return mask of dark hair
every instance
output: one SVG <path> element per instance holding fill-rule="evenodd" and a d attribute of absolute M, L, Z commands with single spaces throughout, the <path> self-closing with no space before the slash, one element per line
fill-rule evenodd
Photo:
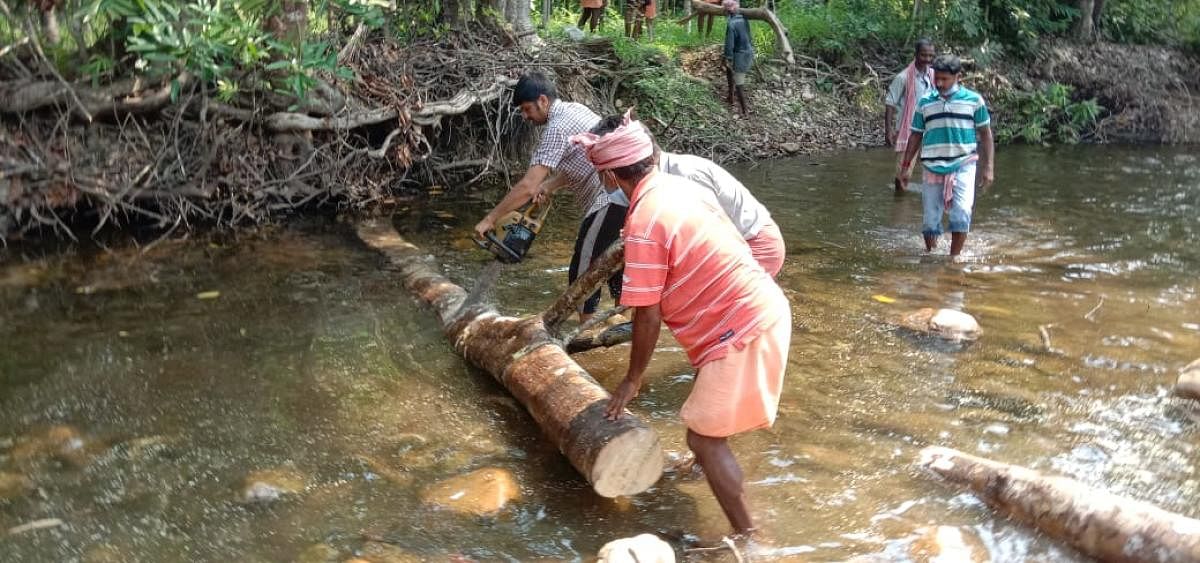
<path fill-rule="evenodd" d="M 620 115 L 611 115 L 601 119 L 590 131 L 593 134 L 600 136 L 607 134 L 614 131 L 622 125 L 624 117 Z"/>
<path fill-rule="evenodd" d="M 961 72 L 962 68 L 960 60 L 956 56 L 947 54 L 938 56 L 934 61 L 932 65 L 935 72 L 941 72 L 953 74 L 958 74 Z"/>
<path fill-rule="evenodd" d="M 544 95 L 551 101 L 557 99 L 557 92 L 554 83 L 547 78 L 544 74 L 534 71 L 521 76 L 514 87 L 512 102 L 512 106 L 518 106 L 524 102 L 536 101 L 540 96 Z"/>
<path fill-rule="evenodd" d="M 612 171 L 618 178 L 624 181 L 634 181 L 639 180 L 652 170 L 657 164 L 656 154 L 652 154 L 638 162 L 621 167 L 613 168 Z"/>
<path fill-rule="evenodd" d="M 934 43 L 931 39 L 927 38 L 920 38 L 915 41 L 914 47 L 914 55 L 919 54 L 922 48 L 927 47 L 934 50 Z"/>

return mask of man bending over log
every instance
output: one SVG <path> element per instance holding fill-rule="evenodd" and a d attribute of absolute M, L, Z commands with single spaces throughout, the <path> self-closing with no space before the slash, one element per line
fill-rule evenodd
<path fill-rule="evenodd" d="M 791 335 L 790 304 L 780 288 L 754 259 L 748 246 L 711 193 L 683 177 L 662 173 L 656 169 L 653 140 L 640 122 L 632 121 L 603 136 L 587 133 L 573 138 L 595 166 L 606 189 L 622 191 L 632 202 L 625 223 L 625 273 L 621 302 L 634 310 L 632 349 L 627 373 L 607 405 L 606 415 L 611 421 L 621 417 L 628 402 L 637 395 L 664 321 L 699 372 L 691 393 L 679 413 L 687 428 L 687 441 L 724 512 L 737 533 L 748 534 L 755 529 L 744 494 L 742 471 L 726 440 L 733 435 L 773 425 L 777 411 Z"/>
<path fill-rule="evenodd" d="M 785 245 L 779 228 L 773 221 L 769 212 L 740 181 L 718 164 L 708 159 L 699 156 L 666 152 L 656 145 L 654 155 L 657 169 L 662 172 L 686 178 L 711 192 L 729 219 L 749 246 L 753 257 L 765 271 L 773 277 L 777 276 L 783 264 L 785 256 Z M 610 133 L 629 121 L 630 116 L 608 116 L 590 131 L 600 136 Z"/>
<path fill-rule="evenodd" d="M 614 194 L 611 200 L 599 181 L 595 170 L 581 149 L 568 141 L 572 136 L 587 131 L 598 123 L 600 117 L 584 105 L 558 100 L 555 85 L 542 74 L 534 72 L 522 76 L 515 86 L 512 103 L 519 108 L 524 119 L 538 126 L 545 126 L 527 172 L 509 192 L 475 227 L 475 231 L 481 238 L 494 227 L 497 220 L 535 198 L 546 197 L 565 186 L 570 188 L 584 218 L 579 229 L 568 273 L 570 283 L 589 269 L 593 260 L 617 240 L 629 203 L 623 194 Z M 580 311 L 581 321 L 586 321 L 598 307 L 601 295 L 598 290 L 583 305 Z M 620 298 L 621 274 L 618 270 L 609 280 L 608 287 L 615 301 Z"/>

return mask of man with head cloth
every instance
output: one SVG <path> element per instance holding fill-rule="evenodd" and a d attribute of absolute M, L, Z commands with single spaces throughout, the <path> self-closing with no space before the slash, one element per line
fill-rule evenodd
<path fill-rule="evenodd" d="M 748 246 L 711 193 L 685 178 L 657 171 L 653 140 L 640 122 L 632 121 L 603 136 L 585 133 L 571 139 L 584 148 L 607 190 L 623 192 L 631 202 L 624 229 L 626 261 L 620 302 L 633 308 L 633 341 L 627 374 L 612 395 L 605 414 L 615 421 L 637 394 L 658 339 L 661 323 L 665 323 L 685 350 L 697 373 L 695 384 L 679 415 L 687 427 L 687 440 L 727 518 L 738 533 L 748 534 L 755 528 L 744 496 L 742 471 L 727 442 L 729 436 L 773 425 L 777 411 L 791 335 L 790 304 L 780 288 L 755 260 Z"/>

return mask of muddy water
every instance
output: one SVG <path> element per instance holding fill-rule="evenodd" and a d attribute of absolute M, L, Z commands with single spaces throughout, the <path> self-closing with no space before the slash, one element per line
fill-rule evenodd
<path fill-rule="evenodd" d="M 556 560 L 588 558 L 608 539 L 654 530 L 672 538 L 719 538 L 725 521 L 702 480 L 666 479 L 648 494 L 616 502 L 595 497 L 498 386 L 454 357 L 433 323 L 342 225 L 292 229 L 236 242 L 164 242 L 144 251 L 80 252 L 21 261 L 10 255 L 0 269 L 0 561 L 288 561 L 320 553 L 340 562 L 380 540 L 417 559 Z M 1072 552 L 993 515 L 976 501 L 912 470 L 919 447 L 936 443 L 1061 474 L 1200 518 L 1200 407 L 1168 396 L 1178 368 L 1200 355 L 1200 161 L 1184 150 L 1077 148 L 1002 151 L 996 188 L 980 198 L 965 261 L 923 255 L 918 234 L 920 200 L 890 194 L 891 154 L 872 152 L 769 163 L 736 171 L 774 213 L 787 238 L 790 257 L 779 279 L 791 298 L 796 327 L 780 420 L 774 428 L 737 439 L 751 500 L 778 559 L 828 561 L 875 553 L 894 560 L 921 559 L 916 546 L 928 526 L 952 526 L 994 561 L 1077 560 Z M 564 284 L 572 234 L 569 213 L 560 213 L 538 240 L 529 261 L 502 272 L 492 293 L 510 312 L 536 312 Z M 446 201 L 398 222 L 411 239 L 436 252 L 451 276 L 468 285 L 488 261 L 463 239 L 480 209 L 470 202 Z M 691 371 L 678 345 L 664 336 L 634 410 L 658 430 L 669 448 L 684 447 L 677 411 L 691 384 Z M 435 482 L 485 466 L 510 470 L 521 496 L 495 516 L 462 515 L 422 505 L 421 490 Z M 978 317 L 985 336 L 971 346 L 945 345 L 892 328 L 887 321 L 919 307 L 957 307 Z M 270 504 L 242 500 L 246 476 L 266 470 L 289 475 L 293 492 Z M 578 360 L 607 386 L 621 379 L 628 348 L 583 353 Z M 4 530 L 44 518 L 60 521 L 12 536 Z"/>

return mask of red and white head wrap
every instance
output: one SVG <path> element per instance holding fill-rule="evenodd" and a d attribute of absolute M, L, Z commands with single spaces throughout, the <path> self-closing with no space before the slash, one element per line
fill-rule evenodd
<path fill-rule="evenodd" d="M 654 144 L 651 136 L 642 123 L 631 119 L 631 113 L 627 111 L 622 125 L 613 131 L 601 136 L 588 132 L 572 136 L 571 142 L 583 148 L 588 159 L 598 171 L 622 167 L 637 163 L 651 156 L 654 151 Z"/>

